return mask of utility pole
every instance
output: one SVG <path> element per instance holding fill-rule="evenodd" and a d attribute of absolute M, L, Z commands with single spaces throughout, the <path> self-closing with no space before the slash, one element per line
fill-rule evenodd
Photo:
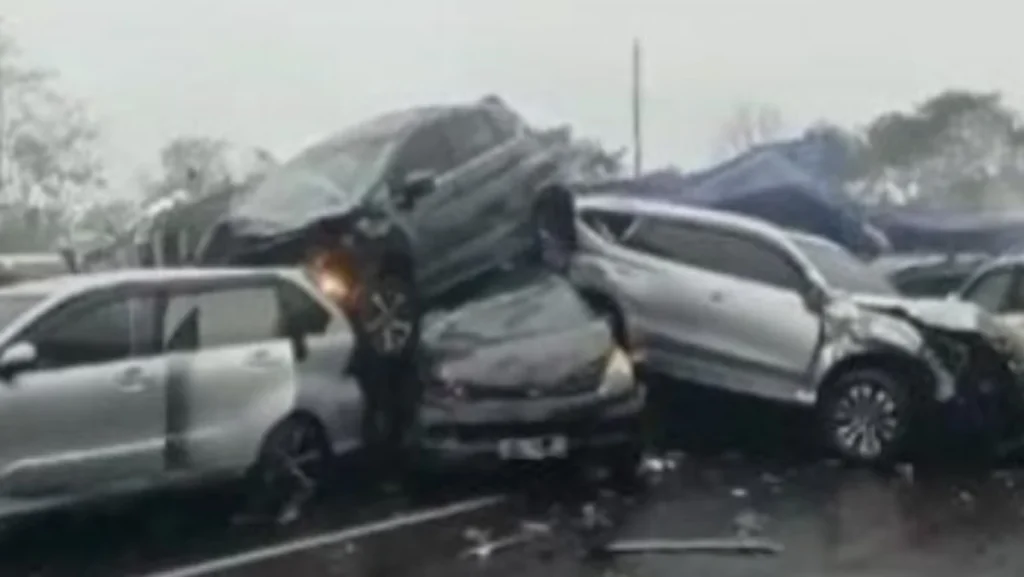
<path fill-rule="evenodd" d="M 5 198 L 7 178 L 7 128 L 6 105 L 6 79 L 4 75 L 4 54 L 0 50 L 0 198 Z"/>
<path fill-rule="evenodd" d="M 642 128 L 642 58 L 640 40 L 634 38 L 632 50 L 632 114 L 634 161 L 634 176 L 639 176 L 642 170 L 642 155 L 643 151 Z"/>

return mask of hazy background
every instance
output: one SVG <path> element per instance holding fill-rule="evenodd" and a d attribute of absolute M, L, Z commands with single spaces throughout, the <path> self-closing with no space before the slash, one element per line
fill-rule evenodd
<path fill-rule="evenodd" d="M 824 117 L 843 125 L 856 125 L 887 109 L 905 108 L 928 95 L 953 86 L 1002 90 L 1010 104 L 1020 104 L 1024 95 L 1024 68 L 1016 63 L 1017 35 L 1024 9 L 1009 1 L 839 0 L 517 0 L 513 2 L 463 0 L 0 0 L 0 11 L 31 61 L 60 70 L 65 90 L 85 99 L 100 121 L 105 155 L 115 189 L 137 166 L 154 164 L 157 150 L 173 136 L 188 133 L 206 134 L 266 147 L 281 157 L 317 137 L 382 109 L 422 102 L 473 98 L 485 92 L 498 92 L 537 121 L 567 122 L 613 146 L 629 144 L 629 66 L 631 37 L 643 39 L 646 61 L 646 152 L 649 166 L 673 162 L 689 168 L 706 162 L 715 133 L 736 106 L 747 101 L 776 104 L 793 127 Z"/>

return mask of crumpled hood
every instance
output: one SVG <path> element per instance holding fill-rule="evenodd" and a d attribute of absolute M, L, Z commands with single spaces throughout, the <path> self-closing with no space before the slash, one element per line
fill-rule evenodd
<path fill-rule="evenodd" d="M 265 237 L 284 235 L 302 230 L 318 222 L 349 213 L 364 195 L 366 191 L 342 191 L 324 175 L 312 170 L 290 167 L 283 167 L 272 174 L 252 191 L 232 201 L 228 215 L 224 219 L 234 233 L 242 236 Z"/>
<path fill-rule="evenodd" d="M 492 289 L 484 291 L 452 311 L 441 311 L 425 317 L 421 346 L 424 357 L 431 365 L 430 370 L 445 380 L 489 387 L 505 388 L 556 385 L 604 360 L 613 346 L 611 330 L 605 321 L 590 308 L 567 281 L 548 270 L 499 273 Z"/>
<path fill-rule="evenodd" d="M 995 323 L 993 318 L 985 310 L 973 303 L 958 300 L 911 298 L 896 296 L 864 295 L 851 295 L 851 300 L 861 306 L 882 312 L 899 310 L 918 321 L 933 328 L 957 332 L 980 332 L 984 334 L 991 330 Z"/>
<path fill-rule="evenodd" d="M 499 389 L 517 389 L 527 387 L 546 387 L 562 385 L 577 376 L 584 378 L 590 377 L 590 386 L 597 387 L 600 383 L 597 374 L 603 367 L 611 346 L 610 332 L 599 321 L 591 324 L 581 326 L 568 332 L 521 339 L 479 348 L 442 358 L 439 365 L 444 378 L 452 382 Z"/>
<path fill-rule="evenodd" d="M 930 328 L 960 333 L 971 333 L 979 335 L 985 339 L 997 350 L 1019 361 L 1024 361 L 1024 334 L 1011 323 L 1005 322 L 974 303 L 952 299 L 918 299 L 902 297 L 883 297 L 861 295 L 851 298 L 858 305 L 885 313 L 894 310 L 900 310 L 917 321 Z"/>

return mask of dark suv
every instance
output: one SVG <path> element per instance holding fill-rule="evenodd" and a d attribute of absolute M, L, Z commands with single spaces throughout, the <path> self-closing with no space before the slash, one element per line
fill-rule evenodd
<path fill-rule="evenodd" d="M 196 256 L 203 263 L 263 264 L 312 263 L 322 278 L 322 287 L 348 309 L 363 340 L 377 356 L 391 357 L 407 354 L 417 340 L 422 307 L 453 287 L 529 251 L 537 245 L 538 215 L 564 214 L 571 223 L 571 200 L 560 185 L 572 165 L 572 150 L 564 138 L 558 142 L 528 128 L 516 114 L 493 97 L 472 104 L 418 108 L 379 116 L 307 149 L 269 175 L 258 187 L 234 200 L 228 214 Z M 542 203 L 564 204 L 566 210 L 538 210 Z"/>

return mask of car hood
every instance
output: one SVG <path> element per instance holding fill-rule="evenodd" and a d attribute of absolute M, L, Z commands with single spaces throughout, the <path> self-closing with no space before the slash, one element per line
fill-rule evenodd
<path fill-rule="evenodd" d="M 993 317 L 974 303 L 947 299 L 911 298 L 896 296 L 868 295 L 852 295 L 851 300 L 860 306 L 883 312 L 899 312 L 908 316 L 929 327 L 956 332 L 982 332 L 990 330 L 994 322 Z"/>
<path fill-rule="evenodd" d="M 994 349 L 1018 362 L 1024 361 L 1024 334 L 1012 324 L 996 317 L 974 303 L 952 299 L 917 299 L 902 297 L 857 296 L 852 299 L 860 306 L 887 314 L 904 315 L 928 328 L 956 333 L 977 335 L 989 343 Z"/>
<path fill-rule="evenodd" d="M 232 200 L 228 213 L 223 220 L 236 235 L 246 237 L 269 237 L 294 233 L 320 222 L 348 214 L 365 197 L 369 190 L 344 190 L 335 185 L 328 177 L 317 171 L 302 167 L 286 167 L 276 170 L 250 192 Z"/>
<path fill-rule="evenodd" d="M 567 281 L 547 271 L 511 271 L 497 274 L 489 286 L 457 308 L 433 314 L 425 318 L 421 347 L 429 371 L 446 382 L 497 388 L 523 388 L 559 385 L 591 370 L 603 370 L 603 363 L 614 344 L 610 328 L 603 318 L 594 312 Z M 592 382 L 593 388 L 599 385 L 599 374 Z"/>

